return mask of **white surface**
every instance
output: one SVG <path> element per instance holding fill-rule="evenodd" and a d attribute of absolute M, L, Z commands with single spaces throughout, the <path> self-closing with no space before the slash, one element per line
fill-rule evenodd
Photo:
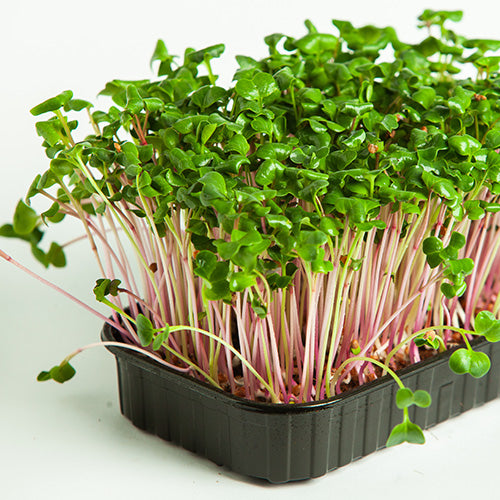
<path fill-rule="evenodd" d="M 139 431 L 121 416 L 118 409 L 114 361 L 104 350 L 93 350 L 76 359 L 77 377 L 66 385 L 36 383 L 36 373 L 55 364 L 74 348 L 96 340 L 101 326 L 100 321 L 2 261 L 0 265 L 0 300 L 2 315 L 0 334 L 0 494 L 2 500 L 86 499 L 189 498 L 276 498 L 305 496 L 356 499 L 367 493 L 370 498 L 465 498 L 482 494 L 494 499 L 498 473 L 497 450 L 500 445 L 500 400 L 491 403 L 426 432 L 427 443 L 424 447 L 405 445 L 377 453 L 317 480 L 279 486 L 247 480 L 181 449 Z M 325 31 L 332 17 L 351 20 L 354 24 L 396 25 L 400 35 L 412 41 L 418 36 L 414 18 L 426 7 L 438 8 L 435 2 L 372 1 L 339 2 L 331 1 L 168 1 L 74 2 L 49 0 L 41 2 L 13 2 L 3 5 L 0 35 L 1 74 L 0 85 L 0 223 L 10 220 L 16 201 L 23 196 L 32 178 L 45 168 L 45 160 L 29 109 L 44 99 L 71 87 L 77 97 L 93 100 L 106 81 L 115 78 L 139 78 L 151 75 L 147 66 L 157 38 L 163 38 L 172 53 L 182 54 L 186 46 L 199 48 L 222 41 L 228 49 L 217 70 L 229 74 L 236 67 L 232 57 L 239 52 L 261 58 L 265 52 L 262 36 L 274 32 L 303 34 L 302 20 L 309 18 Z M 91 291 L 97 272 L 84 244 L 75 246 L 69 254 L 69 268 L 45 272 L 33 261 L 24 245 L 2 239 L 0 247 L 89 303 L 93 303 Z M 498 2 L 439 1 L 439 8 L 466 10 L 461 32 L 470 36 L 500 38 Z M 62 242 L 69 234 L 57 232 L 57 239 Z"/>

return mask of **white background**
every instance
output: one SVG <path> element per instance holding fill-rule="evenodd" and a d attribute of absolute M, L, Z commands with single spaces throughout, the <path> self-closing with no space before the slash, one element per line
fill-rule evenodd
<path fill-rule="evenodd" d="M 428 444 L 422 447 L 406 445 L 379 452 L 316 480 L 278 486 L 243 478 L 181 449 L 139 431 L 118 413 L 114 360 L 104 349 L 85 353 L 75 363 L 78 373 L 72 382 L 64 385 L 35 383 L 36 373 L 59 362 L 70 350 L 98 339 L 101 321 L 3 261 L 0 265 L 0 494 L 2 500 L 82 499 L 189 498 L 256 498 L 315 497 L 356 499 L 368 494 L 370 498 L 461 498 L 484 494 L 496 499 L 500 404 L 498 400 L 426 432 Z M 34 175 L 46 169 L 47 163 L 34 130 L 35 119 L 27 112 L 32 106 L 66 89 L 74 89 L 75 96 L 93 101 L 106 82 L 114 78 L 133 79 L 152 77 L 148 63 L 157 39 L 164 38 L 171 53 L 181 54 L 188 45 L 199 49 L 222 41 L 228 47 L 222 61 L 214 66 L 226 84 L 235 68 L 234 55 L 241 53 L 257 57 L 265 56 L 264 36 L 277 31 L 300 37 L 304 32 L 303 19 L 310 18 L 322 30 L 330 31 L 330 18 L 348 19 L 355 24 L 395 25 L 401 38 L 415 42 L 419 34 L 414 26 L 417 15 L 425 8 L 462 9 L 466 12 L 460 30 L 470 37 L 499 38 L 500 3 L 490 1 L 409 2 L 393 0 L 337 2 L 333 0 L 169 1 L 156 2 L 145 0 L 112 2 L 89 0 L 78 2 L 45 0 L 38 2 L 17 1 L 2 4 L 0 38 L 0 223 L 10 221 L 17 200 L 24 195 Z M 98 273 L 84 243 L 70 248 L 68 269 L 44 271 L 32 258 L 23 244 L 2 239 L 0 247 L 36 271 L 92 305 L 91 290 Z M 74 228 L 58 229 L 53 233 L 60 243 L 74 235 Z"/>

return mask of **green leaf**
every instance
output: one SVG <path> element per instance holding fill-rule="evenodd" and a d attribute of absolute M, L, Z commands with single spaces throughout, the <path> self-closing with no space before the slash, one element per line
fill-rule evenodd
<path fill-rule="evenodd" d="M 485 146 L 488 148 L 492 149 L 496 149 L 500 147 L 500 130 L 498 129 L 494 129 L 489 131 L 486 135 L 485 142 Z"/>
<path fill-rule="evenodd" d="M 194 62 L 198 64 L 210 59 L 220 57 L 225 50 L 225 44 L 216 44 L 197 51 L 190 52 L 187 57 L 189 60 Z"/>
<path fill-rule="evenodd" d="M 58 126 L 57 122 L 53 120 L 48 120 L 50 121 L 37 122 L 35 126 L 38 135 L 44 139 L 50 146 L 55 146 L 61 139 L 61 135 L 58 130 Z"/>
<path fill-rule="evenodd" d="M 150 97 L 152 98 L 144 98 L 143 101 L 146 110 L 150 112 L 150 113 L 154 113 L 162 111 L 164 107 L 164 104 L 162 100 L 158 98 Z"/>
<path fill-rule="evenodd" d="M 463 156 L 471 156 L 477 153 L 482 147 L 481 143 L 470 135 L 465 134 L 463 135 L 457 135 L 453 136 L 448 139 L 449 146 L 453 149 L 459 154 Z"/>
<path fill-rule="evenodd" d="M 51 160 L 50 165 L 50 170 L 58 177 L 62 177 L 65 175 L 71 174 L 75 169 L 75 164 L 70 160 L 63 157 L 59 157 Z"/>
<path fill-rule="evenodd" d="M 338 43 L 338 39 L 334 36 L 329 34 L 319 33 L 310 33 L 298 40 L 294 40 L 294 44 L 299 50 L 305 54 L 318 54 L 325 51 L 332 51 L 336 49 Z"/>
<path fill-rule="evenodd" d="M 258 72 L 253 78 L 253 82 L 259 94 L 260 98 L 264 98 L 269 96 L 279 89 L 274 79 L 270 74 L 263 72 Z"/>
<path fill-rule="evenodd" d="M 406 419 L 404 422 L 395 426 L 392 430 L 388 439 L 386 443 L 386 447 L 389 447 L 401 444 L 401 443 L 406 442 L 416 444 L 425 444 L 425 438 L 421 429 L 419 426 L 413 423 Z"/>
<path fill-rule="evenodd" d="M 469 351 L 466 349 L 461 348 L 452 353 L 449 360 L 449 367 L 454 373 L 461 374 L 469 373 L 471 361 Z"/>
<path fill-rule="evenodd" d="M 352 101 L 348 101 L 342 104 L 341 111 L 352 117 L 361 117 L 366 114 L 370 112 L 374 107 L 372 103 L 363 103 L 358 100 L 354 100 Z"/>
<path fill-rule="evenodd" d="M 201 87 L 193 94 L 191 98 L 193 103 L 199 107 L 204 110 L 223 100 L 227 95 L 227 91 L 221 87 L 215 86 L 207 85 Z"/>
<path fill-rule="evenodd" d="M 102 302 L 107 295 L 117 296 L 119 292 L 119 286 L 121 283 L 121 281 L 117 279 L 109 280 L 111 279 L 98 279 L 94 287 L 93 291 L 95 295 L 97 301 Z"/>
<path fill-rule="evenodd" d="M 366 138 L 366 134 L 364 130 L 358 130 L 354 132 L 349 136 L 349 137 L 343 140 L 343 144 L 349 149 L 359 149 L 362 144 L 365 140 Z"/>
<path fill-rule="evenodd" d="M 252 80 L 245 78 L 240 78 L 236 83 L 235 87 L 235 91 L 242 97 L 247 100 L 257 100 L 259 97 L 259 93 L 258 89 L 256 85 Z"/>
<path fill-rule="evenodd" d="M 37 116 L 47 112 L 56 111 L 62 107 L 72 99 L 73 94 L 69 89 L 56 96 L 47 100 L 32 108 L 30 111 L 32 115 Z"/>
<path fill-rule="evenodd" d="M 398 128 L 398 123 L 397 118 L 393 115 L 385 115 L 383 119 L 382 119 L 380 123 L 380 127 L 388 132 L 390 132 L 395 129 Z"/>
<path fill-rule="evenodd" d="M 214 253 L 207 250 L 202 250 L 196 255 L 195 262 L 196 266 L 194 270 L 195 274 L 207 280 L 209 280 L 216 267 L 217 261 L 217 257 Z"/>
<path fill-rule="evenodd" d="M 489 50 L 496 51 L 500 49 L 500 40 L 484 39 L 470 39 L 463 42 L 463 46 L 466 48 L 478 48 L 480 52 L 484 53 Z"/>
<path fill-rule="evenodd" d="M 201 136 L 201 141 L 203 145 L 205 145 L 217 128 L 217 125 L 214 123 L 209 123 L 203 127 L 203 130 Z"/>
<path fill-rule="evenodd" d="M 456 114 L 463 115 L 471 105 L 471 97 L 474 93 L 472 91 L 468 91 L 459 86 L 454 89 L 453 96 L 448 101 L 448 105 L 451 111 Z"/>
<path fill-rule="evenodd" d="M 399 409 L 403 409 L 409 407 L 414 404 L 417 406 L 424 408 L 430 406 L 431 402 L 432 402 L 430 394 L 426 391 L 422 390 L 418 390 L 414 392 L 410 389 L 405 387 L 399 389 L 396 394 L 396 404 Z"/>
<path fill-rule="evenodd" d="M 292 146 L 288 144 L 278 143 L 264 143 L 257 148 L 256 154 L 258 158 L 267 159 L 275 159 L 279 161 L 283 161 L 287 159 L 290 155 L 292 151 Z"/>
<path fill-rule="evenodd" d="M 168 59 L 169 58 L 169 54 L 166 46 L 163 40 L 159 39 L 156 44 L 154 52 L 151 58 L 150 62 L 151 66 L 155 61 L 164 61 Z"/>
<path fill-rule="evenodd" d="M 441 240 L 434 236 L 433 236 L 426 238 L 423 242 L 422 248 L 424 253 L 424 254 L 429 255 L 434 253 L 439 252 L 443 249 L 443 244 Z"/>
<path fill-rule="evenodd" d="M 180 187 L 188 185 L 187 181 L 182 177 L 171 170 L 167 170 L 165 174 L 166 179 L 168 183 L 172 186 Z"/>
<path fill-rule="evenodd" d="M 278 71 L 273 75 L 280 89 L 284 90 L 289 88 L 294 80 L 295 80 L 295 76 L 290 68 L 291 67 L 286 66 Z"/>
<path fill-rule="evenodd" d="M 339 236 L 339 229 L 340 229 L 338 220 L 328 217 L 322 217 L 320 221 L 320 225 L 319 226 L 320 230 L 331 237 Z"/>
<path fill-rule="evenodd" d="M 487 354 L 477 351 L 472 351 L 470 355 L 470 365 L 469 372 L 472 377 L 476 378 L 480 378 L 487 374 L 491 366 L 491 362 Z"/>
<path fill-rule="evenodd" d="M 270 226 L 276 229 L 283 229 L 292 230 L 292 224 L 290 220 L 285 216 L 277 214 L 266 214 L 265 218 Z"/>
<path fill-rule="evenodd" d="M 205 206 L 210 206 L 214 200 L 219 199 L 223 199 L 227 197 L 227 190 L 226 183 L 224 178 L 221 174 L 217 172 L 212 171 L 205 174 L 199 181 L 203 186 L 202 192 L 200 200 Z"/>
<path fill-rule="evenodd" d="M 16 233 L 20 235 L 26 235 L 32 232 L 38 224 L 39 220 L 39 216 L 37 214 L 32 208 L 28 206 L 21 200 L 17 204 L 13 219 L 13 228 Z"/>
<path fill-rule="evenodd" d="M 451 11 L 442 10 L 436 11 L 430 9 L 426 9 L 418 18 L 419 20 L 424 21 L 426 26 L 429 25 L 437 25 L 442 26 L 445 21 L 449 20 L 455 22 L 459 22 L 463 16 L 463 12 L 459 10 Z"/>
<path fill-rule="evenodd" d="M 486 374 L 489 370 L 491 365 L 489 358 L 485 353 L 473 351 L 474 350 L 461 348 L 457 350 L 450 356 L 449 363 L 450 369 L 457 374 L 462 374 L 469 373 L 475 378 L 480 378 Z"/>
<path fill-rule="evenodd" d="M 137 114 L 141 112 L 144 106 L 144 103 L 140 95 L 136 86 L 134 85 L 128 85 L 126 88 L 126 95 L 127 99 L 126 104 L 126 109 L 132 114 Z"/>
<path fill-rule="evenodd" d="M 48 262 L 54 266 L 60 268 L 66 266 L 66 260 L 64 252 L 62 247 L 53 241 L 47 254 L 47 258 Z"/>
<path fill-rule="evenodd" d="M 229 287 L 232 292 L 241 292 L 250 287 L 256 285 L 256 279 L 255 275 L 242 271 L 240 272 L 236 272 L 232 274 L 229 283 Z"/>
<path fill-rule="evenodd" d="M 65 362 L 54 368 L 50 371 L 51 376 L 55 381 L 59 383 L 63 383 L 69 380 L 74 376 L 76 372 L 72 365 L 68 362 Z"/>
<path fill-rule="evenodd" d="M 412 405 L 413 403 L 413 393 L 411 389 L 405 387 L 403 388 L 399 388 L 396 394 L 396 404 L 399 409 L 403 409 Z"/>
<path fill-rule="evenodd" d="M 205 282 L 204 292 L 206 299 L 214 301 L 219 300 L 224 300 L 230 298 L 230 289 L 229 282 L 225 279 L 214 281 L 209 283 Z"/>
<path fill-rule="evenodd" d="M 469 275 L 474 269 L 474 261 L 468 257 L 463 259 L 455 260 L 450 261 L 449 266 L 450 270 L 453 275 L 457 275 L 461 274 L 465 276 Z"/>
<path fill-rule="evenodd" d="M 224 151 L 234 151 L 242 155 L 246 156 L 250 148 L 248 142 L 244 136 L 240 134 L 236 134 L 232 137 L 231 137 L 224 147 Z"/>
<path fill-rule="evenodd" d="M 38 374 L 37 379 L 37 381 L 41 382 L 51 380 L 52 376 L 51 378 L 50 372 L 46 371 L 42 371 Z"/>
<path fill-rule="evenodd" d="M 80 111 L 86 108 L 91 108 L 93 105 L 89 102 L 85 100 L 79 99 L 71 99 L 71 100 L 67 102 L 64 106 L 64 110 L 67 111 Z"/>
<path fill-rule="evenodd" d="M 283 276 L 276 273 L 273 273 L 267 276 L 267 280 L 271 290 L 283 289 L 289 286 L 292 280 L 292 276 L 283 275 Z"/>
<path fill-rule="evenodd" d="M 450 236 L 450 241 L 447 247 L 456 251 L 457 251 L 464 247 L 466 243 L 466 239 L 464 235 L 455 231 L 453 231 L 451 237 Z"/>
<path fill-rule="evenodd" d="M 448 200 L 458 200 L 458 194 L 451 180 L 438 177 L 428 172 L 424 171 L 422 175 L 422 179 L 428 187 L 434 191 L 440 196 Z"/>
<path fill-rule="evenodd" d="M 455 297 L 459 297 L 462 296 L 466 289 L 466 283 L 462 280 L 461 282 L 459 279 L 458 283 L 451 284 L 446 282 L 441 284 L 440 289 L 443 294 L 446 298 L 451 299 Z"/>
<path fill-rule="evenodd" d="M 258 117 L 253 120 L 252 119 L 251 125 L 252 129 L 256 131 L 258 133 L 262 133 L 266 134 L 270 137 L 272 135 L 273 131 L 272 123 L 269 119 L 262 116 L 258 116 Z"/>
<path fill-rule="evenodd" d="M 375 201 L 362 199 L 353 197 L 348 198 L 346 197 L 338 197 L 335 201 L 335 209 L 340 213 L 348 215 L 352 223 L 362 223 L 367 220 L 370 210 L 378 205 Z"/>
<path fill-rule="evenodd" d="M 267 309 L 266 305 L 261 302 L 258 298 L 258 297 L 254 296 L 251 303 L 253 311 L 257 314 L 259 318 L 263 319 L 266 318 L 267 314 Z"/>
<path fill-rule="evenodd" d="M 278 177 L 284 172 L 285 168 L 279 161 L 275 160 L 268 159 L 263 162 L 257 171 L 255 178 L 256 183 L 261 186 L 268 186 Z"/>
<path fill-rule="evenodd" d="M 427 334 L 422 334 L 414 339 L 414 341 L 417 347 L 422 347 L 426 345 L 432 348 L 437 350 L 439 348 L 440 344 L 440 343 L 437 337 L 432 338 L 432 337 L 425 335 Z"/>
<path fill-rule="evenodd" d="M 142 346 L 146 347 L 150 345 L 153 339 L 154 330 L 153 326 L 151 322 L 147 317 L 142 314 L 139 314 L 136 319 L 136 327 L 138 336 Z"/>
<path fill-rule="evenodd" d="M 54 366 L 49 372 L 45 371 L 40 372 L 36 379 L 39 381 L 44 381 L 53 380 L 59 383 L 63 383 L 69 380 L 74 376 L 76 372 L 72 365 L 68 362 L 64 362 L 59 365 Z"/>
<path fill-rule="evenodd" d="M 474 326 L 476 333 L 482 335 L 490 342 L 496 342 L 500 341 L 500 320 L 496 319 L 495 315 L 492 312 L 484 310 L 479 312 L 476 317 L 474 322 Z"/>
<path fill-rule="evenodd" d="M 156 334 L 153 341 L 153 350 L 157 351 L 162 348 L 163 344 L 167 341 L 169 334 L 170 330 L 170 326 L 167 324 L 163 329 L 156 333 Z"/>
<path fill-rule="evenodd" d="M 412 95 L 412 99 L 418 103 L 426 109 L 429 109 L 434 102 L 436 97 L 436 92 L 433 87 L 422 86 Z"/>
<path fill-rule="evenodd" d="M 418 390 L 414 392 L 413 396 L 414 404 L 419 407 L 424 408 L 431 406 L 432 400 L 430 395 L 427 391 L 423 390 Z"/>

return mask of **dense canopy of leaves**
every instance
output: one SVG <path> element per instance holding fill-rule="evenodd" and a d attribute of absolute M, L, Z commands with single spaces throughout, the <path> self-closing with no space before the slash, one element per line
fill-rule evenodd
<path fill-rule="evenodd" d="M 419 212 L 419 200 L 439 196 L 457 218 L 481 219 L 486 211 L 498 211 L 500 205 L 474 197 L 485 187 L 495 196 L 500 192 L 500 139 L 497 58 L 484 55 L 491 49 L 498 49 L 498 42 L 487 40 L 467 40 L 442 26 L 446 17 L 456 21 L 458 14 L 426 11 L 420 18 L 425 26 L 436 24 L 441 28 L 441 38 L 430 36 L 413 46 L 400 41 L 392 28 L 354 27 L 348 22 L 333 20 L 337 34 L 320 33 L 307 21 L 308 34 L 298 39 L 278 33 L 268 36 L 269 56 L 260 61 L 240 55 L 232 89 L 218 87 L 209 62 L 223 53 L 224 45 L 186 51 L 183 63 L 176 67 L 163 42 L 159 40 L 151 62 L 158 63 L 159 80 L 111 81 L 102 92 L 116 103 L 107 112 L 93 111 L 92 118 L 100 132 L 73 146 L 68 135 L 77 124 L 62 117 L 61 110 L 80 110 L 92 106 L 67 91 L 33 108 L 35 116 L 52 110 L 57 115 L 36 125 L 52 163 L 49 170 L 34 183 L 28 197 L 69 176 L 75 199 L 86 199 L 96 189 L 76 175 L 80 161 L 100 172 L 95 181 L 112 204 L 123 198 L 133 205 L 140 195 L 155 200 L 157 230 L 165 231 L 164 218 L 175 205 L 189 210 L 188 230 L 198 253 L 195 272 L 209 284 L 211 299 L 229 298 L 231 291 L 240 291 L 253 282 L 257 272 L 267 276 L 270 287 L 287 287 L 297 256 L 310 264 L 313 271 L 326 273 L 332 265 L 324 260 L 323 246 L 338 235 L 346 220 L 360 232 L 385 226 L 377 217 L 382 206 L 392 203 L 397 210 Z M 30 240 L 36 249 L 39 231 L 30 208 L 21 203 L 13 227 L 3 227 L 4 236 L 14 232 Z M 459 79 L 453 76 L 465 66 L 477 68 L 479 77 Z M 44 264 L 63 262 L 56 247 L 57 258 L 36 251 Z M 57 205 L 42 217 L 57 222 Z M 428 254 L 432 266 L 444 260 L 435 252 Z M 121 140 L 123 130 L 132 131 L 132 140 Z M 461 280 L 447 293 L 452 296 L 463 285 Z"/>

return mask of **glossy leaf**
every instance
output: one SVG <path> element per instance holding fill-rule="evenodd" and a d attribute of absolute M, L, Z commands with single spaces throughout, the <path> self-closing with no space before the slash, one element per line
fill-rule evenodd
<path fill-rule="evenodd" d="M 143 347 L 149 346 L 153 340 L 154 329 L 152 324 L 150 320 L 145 316 L 143 314 L 139 314 L 136 319 L 136 324 L 137 334 L 141 343 Z"/>
<path fill-rule="evenodd" d="M 73 95 L 72 91 L 68 90 L 56 96 L 47 100 L 32 108 L 30 111 L 32 115 L 37 116 L 49 112 L 58 110 L 66 104 L 72 99 Z"/>
<path fill-rule="evenodd" d="M 480 311 L 477 315 L 474 322 L 474 326 L 475 330 L 478 334 L 482 335 L 490 342 L 498 342 L 500 339 L 500 320 L 496 319 L 495 315 L 489 311 Z"/>
<path fill-rule="evenodd" d="M 390 447 L 406 442 L 416 444 L 425 444 L 425 438 L 422 431 L 419 426 L 407 420 L 402 423 L 395 426 L 392 430 L 386 443 L 386 447 Z"/>
<path fill-rule="evenodd" d="M 462 135 L 457 135 L 450 137 L 448 141 L 451 148 L 452 148 L 459 154 L 463 156 L 469 156 L 473 155 L 479 151 L 482 146 L 480 142 L 469 135 L 466 134 Z"/>

